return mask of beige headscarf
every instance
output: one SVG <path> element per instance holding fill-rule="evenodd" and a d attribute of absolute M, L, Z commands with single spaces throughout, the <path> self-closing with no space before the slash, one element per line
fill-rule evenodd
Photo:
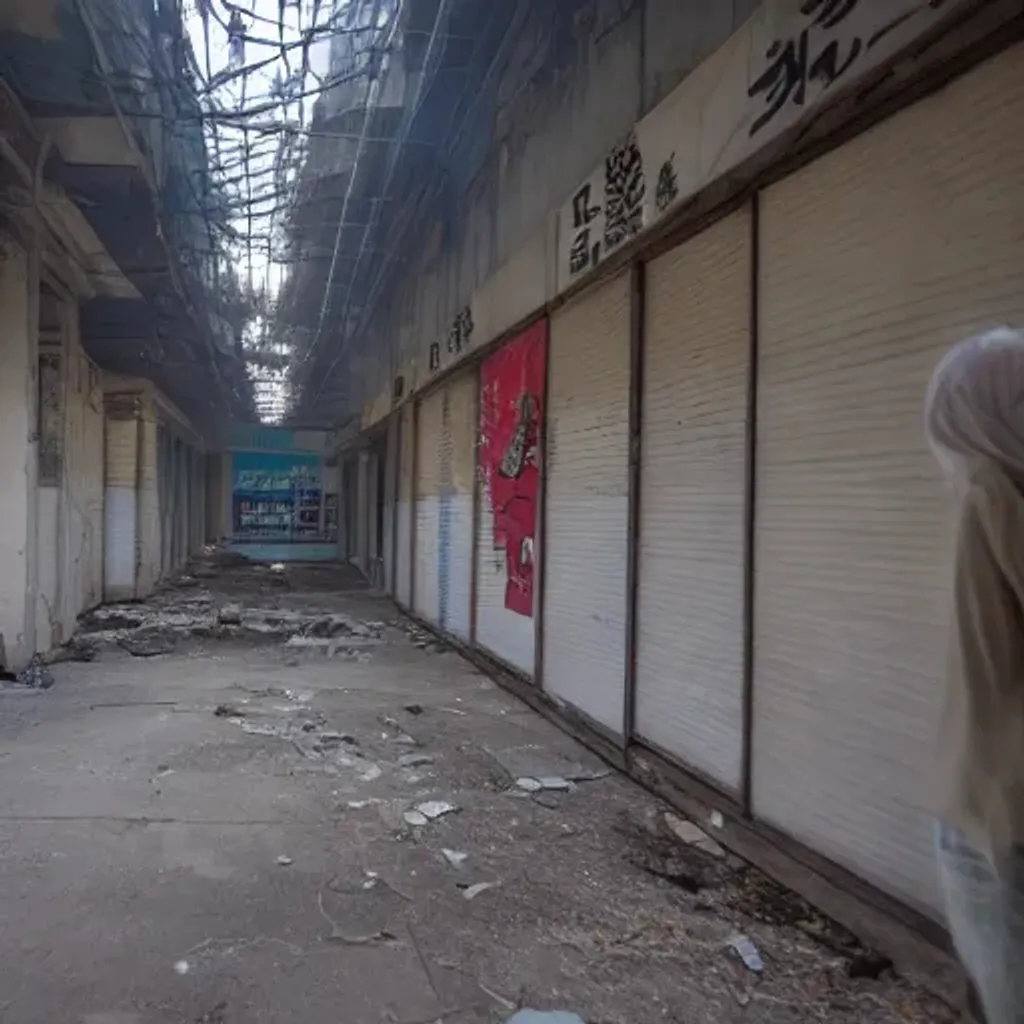
<path fill-rule="evenodd" d="M 970 338 L 956 345 L 940 362 L 933 374 L 926 401 L 925 426 L 929 442 L 945 474 L 956 486 L 963 485 L 981 462 L 992 459 L 1015 481 L 1024 485 L 1024 332 L 1001 327 Z"/>

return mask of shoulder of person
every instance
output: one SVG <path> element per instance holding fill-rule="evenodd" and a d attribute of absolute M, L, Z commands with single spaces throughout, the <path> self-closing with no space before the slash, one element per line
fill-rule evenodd
<path fill-rule="evenodd" d="M 1012 500 L 1024 503 L 1024 494 L 1000 465 L 992 460 L 986 459 L 973 468 L 967 479 L 967 497 L 973 502 L 1003 501 Z"/>
<path fill-rule="evenodd" d="M 961 530 L 970 529 L 972 524 L 988 537 L 989 543 L 1001 549 L 1024 528 L 1024 492 L 997 463 L 987 460 L 973 469 L 968 479 L 961 510 Z"/>

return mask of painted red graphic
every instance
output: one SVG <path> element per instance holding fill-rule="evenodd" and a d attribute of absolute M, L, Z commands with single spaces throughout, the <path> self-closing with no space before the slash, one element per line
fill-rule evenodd
<path fill-rule="evenodd" d="M 538 443 L 542 413 L 547 335 L 547 323 L 541 320 L 487 359 L 481 366 L 480 437 L 479 464 L 484 494 L 493 515 L 493 533 L 495 548 L 504 548 L 506 571 L 505 608 L 527 617 L 533 616 L 534 550 L 538 505 L 539 471 Z"/>

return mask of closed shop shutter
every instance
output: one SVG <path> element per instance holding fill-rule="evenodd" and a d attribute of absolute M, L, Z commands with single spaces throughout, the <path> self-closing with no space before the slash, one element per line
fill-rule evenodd
<path fill-rule="evenodd" d="M 405 608 L 411 608 L 413 603 L 412 586 L 412 540 L 415 445 L 414 426 L 414 405 L 408 402 L 400 411 L 399 440 L 399 453 L 400 463 L 397 513 L 396 592 L 397 599 Z"/>
<path fill-rule="evenodd" d="M 421 401 L 419 418 L 417 500 L 416 575 L 417 612 L 445 631 L 468 641 L 470 628 L 473 534 L 472 529 L 476 383 L 475 373 L 466 372 L 448 381 Z"/>
<path fill-rule="evenodd" d="M 750 333 L 750 212 L 745 209 L 726 218 L 681 247 L 651 262 L 647 268 L 637 620 L 636 729 L 640 737 L 731 791 L 740 789 L 743 723 L 743 680 L 745 435 Z"/>
<path fill-rule="evenodd" d="M 355 533 L 355 562 L 365 575 L 370 571 L 369 558 L 370 525 L 369 518 L 369 490 L 370 486 L 369 471 L 369 460 L 367 452 L 359 452 L 356 461 L 356 484 Z"/>
<path fill-rule="evenodd" d="M 753 765 L 755 813 L 922 910 L 935 906 L 929 823 L 929 773 L 940 707 L 950 599 L 948 500 L 922 434 L 922 403 L 929 374 L 943 351 L 959 339 L 1003 321 L 1020 325 L 1024 311 L 1024 47 L 1019 45 L 772 188 L 763 195 L 758 452 Z"/>
<path fill-rule="evenodd" d="M 387 423 L 384 466 L 384 520 L 382 548 L 384 563 L 384 585 L 386 593 L 395 595 L 397 590 L 397 579 L 395 559 L 395 534 L 397 523 L 397 500 L 399 445 L 399 417 L 393 414 Z"/>
<path fill-rule="evenodd" d="M 584 296 L 552 317 L 550 331 L 548 434 L 547 447 L 543 677 L 545 690 L 613 732 L 621 734 L 624 708 L 626 587 L 628 534 L 630 327 L 630 280 L 625 273 Z"/>
<path fill-rule="evenodd" d="M 542 419 L 547 346 L 547 322 L 541 319 L 493 353 L 481 364 L 479 403 L 479 465 L 478 544 L 476 567 L 476 644 L 507 664 L 532 678 L 535 670 L 536 601 L 534 567 L 539 509 L 539 468 L 536 448 Z"/>
<path fill-rule="evenodd" d="M 103 572 L 104 597 L 108 600 L 122 600 L 135 596 L 136 582 L 137 512 L 138 499 L 136 490 L 139 426 L 137 419 L 122 419 L 108 416 L 105 426 L 105 516 L 103 540 L 104 563 Z"/>
<path fill-rule="evenodd" d="M 446 552 L 447 600 L 442 617 L 442 625 L 445 630 L 467 641 L 470 635 L 473 541 L 473 484 L 475 468 L 476 412 L 477 376 L 473 372 L 459 375 L 445 386 L 445 445 L 449 463 L 446 484 L 442 498 L 442 528 Z"/>
<path fill-rule="evenodd" d="M 440 625 L 441 609 L 441 583 L 439 542 L 440 528 L 440 499 L 443 483 L 442 453 L 444 424 L 444 392 L 439 389 L 420 399 L 418 406 L 416 480 L 414 610 L 431 624 Z"/>

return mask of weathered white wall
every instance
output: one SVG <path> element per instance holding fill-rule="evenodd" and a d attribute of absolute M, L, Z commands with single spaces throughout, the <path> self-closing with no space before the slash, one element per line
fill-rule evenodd
<path fill-rule="evenodd" d="M 8 670 L 22 667 L 34 651 L 35 617 L 34 601 L 35 575 L 34 529 L 29 529 L 36 517 L 36 486 L 35 413 L 36 347 L 30 337 L 29 262 L 27 253 L 12 239 L 0 235 L 0 423 L 0 621 L 0 660 Z"/>
<path fill-rule="evenodd" d="M 40 486 L 38 490 L 37 509 L 38 581 L 36 607 L 36 644 L 40 650 L 45 650 L 60 641 L 59 619 L 57 613 L 59 602 L 58 540 L 60 505 L 60 489 L 55 486 Z"/>
<path fill-rule="evenodd" d="M 60 504 L 59 621 L 60 641 L 73 635 L 78 615 L 101 602 L 103 594 L 104 472 L 104 419 L 101 375 L 85 354 L 78 337 L 77 316 L 72 316 L 66 345 L 65 390 L 65 440 Z"/>

